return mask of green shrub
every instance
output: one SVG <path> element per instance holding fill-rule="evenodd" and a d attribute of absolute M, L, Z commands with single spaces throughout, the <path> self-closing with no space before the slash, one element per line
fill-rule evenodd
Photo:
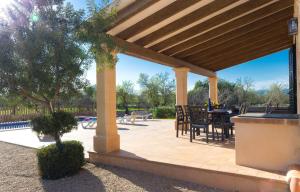
<path fill-rule="evenodd" d="M 77 122 L 73 114 L 66 112 L 55 112 L 49 115 L 37 117 L 32 120 L 33 131 L 37 132 L 37 134 L 40 134 L 49 135 L 53 136 L 56 141 L 57 144 L 61 143 L 60 138 L 64 133 L 68 133 L 69 132 L 77 127 Z"/>
<path fill-rule="evenodd" d="M 154 118 L 175 118 L 175 107 L 158 107 L 154 109 L 152 113 Z"/>
<path fill-rule="evenodd" d="M 77 141 L 66 141 L 62 142 L 61 149 L 55 144 L 50 145 L 42 148 L 38 150 L 37 154 L 39 171 L 41 176 L 45 179 L 57 179 L 77 173 L 84 164 L 84 149 L 81 143 Z"/>

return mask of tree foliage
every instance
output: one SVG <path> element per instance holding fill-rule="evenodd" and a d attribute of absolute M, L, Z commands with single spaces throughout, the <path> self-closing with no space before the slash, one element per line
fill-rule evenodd
<path fill-rule="evenodd" d="M 175 104 L 175 82 L 174 80 L 169 78 L 169 74 L 167 73 L 159 73 L 151 77 L 149 77 L 149 75 L 141 73 L 138 82 L 141 88 L 142 94 L 146 96 L 147 100 L 151 106 L 152 107 L 164 106 L 173 105 Z"/>
<path fill-rule="evenodd" d="M 48 116 L 45 116 L 37 117 L 32 120 L 33 131 L 37 132 L 39 134 L 49 135 L 53 137 L 55 140 L 58 147 L 61 143 L 61 139 L 62 135 L 69 132 L 77 127 L 77 122 L 72 114 L 64 112 L 55 112 Z"/>
<path fill-rule="evenodd" d="M 247 103 L 249 105 L 266 105 L 267 103 L 271 103 L 277 105 L 281 105 L 288 104 L 289 100 L 288 101 L 288 96 L 284 91 L 283 87 L 278 84 L 274 84 L 263 94 L 253 89 L 253 81 L 248 78 L 243 79 L 239 79 L 235 82 L 230 82 L 219 78 L 218 85 L 218 97 L 219 103 L 224 104 L 229 108 L 234 105 L 239 106 L 243 103 Z M 207 79 L 203 81 L 197 81 L 193 89 L 189 91 L 188 96 L 188 100 L 189 104 L 194 105 L 202 105 L 208 103 L 209 91 L 209 83 Z"/>
<path fill-rule="evenodd" d="M 284 93 L 284 90 L 282 85 L 277 83 L 273 83 L 267 93 L 266 98 L 266 102 L 273 105 L 277 106 L 288 103 L 289 99 L 289 98 L 288 94 Z"/>
<path fill-rule="evenodd" d="M 128 114 L 129 112 L 128 105 L 131 103 L 133 103 L 135 95 L 134 86 L 134 84 L 130 81 L 123 81 L 122 84 L 117 86 L 117 100 L 118 104 L 125 108 L 125 113 Z"/>
<path fill-rule="evenodd" d="M 86 44 L 90 52 L 93 56 L 96 61 L 97 65 L 97 69 L 100 70 L 105 67 L 114 67 L 118 61 L 117 54 L 120 50 L 120 49 L 112 38 L 112 37 L 106 34 L 107 29 L 113 24 L 116 18 L 117 11 L 111 6 L 109 6 L 110 0 L 100 0 L 100 3 L 98 4 L 93 0 L 87 0 L 88 14 L 88 19 L 82 23 L 80 28 L 77 33 L 82 42 Z"/>
<path fill-rule="evenodd" d="M 64 0 L 29 0 L 18 0 L 7 11 L 8 25 L 0 30 L 0 93 L 5 95 L 10 94 L 20 95 L 35 102 L 40 103 L 48 107 L 50 111 L 53 111 L 53 103 L 61 97 L 65 96 L 69 96 L 82 88 L 86 83 L 82 76 L 89 63 L 88 56 L 86 52 L 79 42 L 75 32 L 83 21 L 84 11 L 75 11 L 71 4 L 64 5 Z"/>
<path fill-rule="evenodd" d="M 202 105 L 208 102 L 209 94 L 208 95 L 209 89 L 209 84 L 208 80 L 204 80 L 206 81 L 197 81 L 195 84 L 194 88 L 188 92 L 188 103 L 191 105 Z"/>

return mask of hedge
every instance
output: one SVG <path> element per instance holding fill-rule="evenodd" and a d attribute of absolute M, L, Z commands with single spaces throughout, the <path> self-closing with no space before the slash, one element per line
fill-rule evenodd
<path fill-rule="evenodd" d="M 152 114 L 153 112 L 153 117 L 156 118 L 175 118 L 176 114 L 175 113 L 175 107 L 158 107 L 154 109 L 153 108 Z"/>
<path fill-rule="evenodd" d="M 75 174 L 77 173 L 84 164 L 84 149 L 81 143 L 77 141 L 66 141 L 62 143 L 61 149 L 56 144 L 52 144 L 48 146 L 42 148 L 38 150 L 37 154 L 39 171 L 42 178 L 47 179 L 57 179 Z"/>

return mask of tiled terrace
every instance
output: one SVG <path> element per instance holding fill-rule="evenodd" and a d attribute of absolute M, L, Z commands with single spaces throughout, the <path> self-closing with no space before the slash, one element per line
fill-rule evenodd
<path fill-rule="evenodd" d="M 122 151 L 110 154 L 116 157 L 132 158 L 136 159 L 162 163 L 189 167 L 220 172 L 225 172 L 231 174 L 235 174 L 273 180 L 280 182 L 284 182 L 285 177 L 284 173 L 274 173 L 236 165 L 235 162 L 235 158 L 234 141 L 228 141 L 224 143 L 216 141 L 207 144 L 203 138 L 196 139 L 193 143 L 190 143 L 188 135 L 181 136 L 178 138 L 175 137 L 174 120 L 152 120 L 144 121 L 138 120 L 135 125 L 122 125 L 118 124 L 118 128 L 121 139 L 121 150 Z M 5 131 L 0 132 L 0 141 L 3 141 L 36 148 L 54 142 L 50 140 L 39 140 L 37 136 L 29 129 L 22 129 L 24 130 Z M 91 151 L 95 129 L 84 129 L 80 126 L 77 130 L 67 134 L 63 137 L 63 140 L 69 140 L 73 139 L 80 140 L 84 145 L 86 151 Z"/>

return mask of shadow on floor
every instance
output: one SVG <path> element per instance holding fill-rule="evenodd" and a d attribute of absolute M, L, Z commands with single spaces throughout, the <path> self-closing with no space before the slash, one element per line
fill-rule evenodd
<path fill-rule="evenodd" d="M 228 149 L 235 149 L 235 138 L 233 137 L 229 139 L 224 139 L 226 140 L 222 141 L 221 138 L 213 140 L 211 136 L 209 136 L 209 140 L 207 144 L 206 142 L 206 138 L 202 132 L 202 136 L 196 136 L 196 139 L 193 139 L 193 142 L 191 144 L 208 145 L 214 146 L 216 147 L 220 147 Z M 190 140 L 189 136 L 190 137 L 188 133 L 187 135 L 181 136 L 175 139 L 182 139 L 190 141 L 188 140 Z"/>
<path fill-rule="evenodd" d="M 45 192 L 94 192 L 99 191 L 104 192 L 106 191 L 105 187 L 100 179 L 88 170 L 86 169 L 82 169 L 79 174 L 74 175 L 74 176 L 61 179 L 57 180 L 40 180 Z"/>

